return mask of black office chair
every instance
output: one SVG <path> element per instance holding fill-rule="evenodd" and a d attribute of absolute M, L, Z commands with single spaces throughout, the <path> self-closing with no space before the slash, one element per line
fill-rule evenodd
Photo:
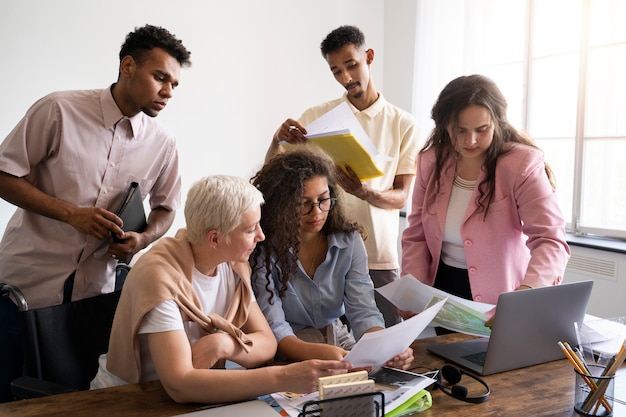
<path fill-rule="evenodd" d="M 90 382 L 98 370 L 98 356 L 107 352 L 112 322 L 125 278 L 130 269 L 128 265 L 120 263 L 117 268 L 116 288 L 114 292 L 55 306 L 37 309 L 28 309 L 27 301 L 20 290 L 14 286 L 0 283 L 0 295 L 11 296 L 17 301 L 20 316 L 24 350 L 24 375 L 11 383 L 12 392 L 16 399 L 24 399 L 88 389 Z"/>

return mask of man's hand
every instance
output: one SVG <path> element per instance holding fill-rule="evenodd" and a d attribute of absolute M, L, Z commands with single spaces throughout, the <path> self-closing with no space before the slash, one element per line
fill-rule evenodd
<path fill-rule="evenodd" d="M 113 234 L 119 236 L 125 234 L 121 228 L 123 221 L 113 213 L 103 208 L 95 207 L 77 207 L 69 218 L 68 223 L 78 231 L 82 233 L 87 234 L 101 240 L 108 238 Z"/>
<path fill-rule="evenodd" d="M 305 136 L 307 133 L 306 129 L 299 123 L 296 120 L 290 119 L 285 120 L 281 125 L 275 133 L 273 139 L 274 145 L 277 145 L 284 141 L 290 143 L 305 143 L 307 140 Z"/>
<path fill-rule="evenodd" d="M 306 143 L 307 139 L 305 137 L 307 131 L 302 125 L 295 120 L 291 119 L 288 119 L 282 123 L 273 136 L 272 141 L 265 155 L 265 162 L 269 161 L 274 156 L 283 151 L 283 149 L 280 142 L 294 143 L 292 144 L 301 143 Z"/>
<path fill-rule="evenodd" d="M 117 241 L 112 239 L 107 252 L 109 256 L 125 261 L 130 260 L 136 253 L 145 248 L 148 244 L 144 244 L 143 234 L 128 231 L 130 232 L 125 232 L 121 235 L 115 236 L 122 241 Z"/>
<path fill-rule="evenodd" d="M 341 167 L 337 166 L 335 170 L 338 181 L 341 187 L 347 192 L 355 196 L 360 199 L 365 200 L 367 195 L 367 190 L 366 185 L 362 183 L 360 179 L 349 165 L 345 165 L 345 172 Z"/>

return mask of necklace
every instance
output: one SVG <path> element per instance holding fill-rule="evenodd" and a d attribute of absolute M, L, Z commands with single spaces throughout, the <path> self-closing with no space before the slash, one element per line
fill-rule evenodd
<path fill-rule="evenodd" d="M 318 237 L 316 241 L 312 243 L 308 243 L 301 248 L 299 256 L 301 264 L 307 275 L 312 279 L 318 266 L 323 262 L 326 256 L 326 248 L 323 244 L 323 237 L 322 233 L 318 233 Z"/>

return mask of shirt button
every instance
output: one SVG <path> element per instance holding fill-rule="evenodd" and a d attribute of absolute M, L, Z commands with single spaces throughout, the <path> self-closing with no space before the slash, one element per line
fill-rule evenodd
<path fill-rule="evenodd" d="M 480 301 L 482 300 L 482 296 L 480 295 L 476 295 L 474 298 L 475 301 Z"/>
<path fill-rule="evenodd" d="M 470 246 L 472 245 L 472 241 L 468 239 L 469 240 L 465 240 L 464 243 L 465 246 Z"/>
<path fill-rule="evenodd" d="M 473 274 L 476 273 L 477 269 L 475 267 L 471 267 L 468 269 L 469 273 Z"/>

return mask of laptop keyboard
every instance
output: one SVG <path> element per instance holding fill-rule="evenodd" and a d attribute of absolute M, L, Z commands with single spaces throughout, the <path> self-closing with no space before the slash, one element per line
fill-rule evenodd
<path fill-rule="evenodd" d="M 486 352 L 478 352 L 476 353 L 463 356 L 462 357 L 462 358 L 480 366 L 483 366 L 485 361 L 486 356 Z"/>

